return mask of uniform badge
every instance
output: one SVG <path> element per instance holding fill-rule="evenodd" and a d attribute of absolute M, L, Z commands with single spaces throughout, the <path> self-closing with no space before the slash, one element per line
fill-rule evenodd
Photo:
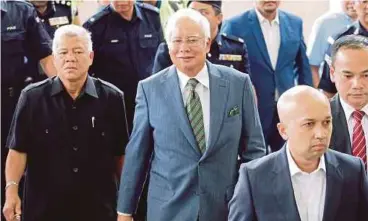
<path fill-rule="evenodd" d="M 51 18 L 50 17 L 49 22 L 51 26 L 64 25 L 69 24 L 69 20 L 68 20 L 67 16 L 61 16 L 63 17 L 59 17 Z"/>
<path fill-rule="evenodd" d="M 10 26 L 6 28 L 7 31 L 16 30 L 16 26 Z"/>
<path fill-rule="evenodd" d="M 219 56 L 219 60 L 230 61 L 242 61 L 242 57 L 241 55 L 227 54 L 220 54 Z"/>
<path fill-rule="evenodd" d="M 152 34 L 146 34 L 145 33 L 144 38 L 152 38 Z"/>

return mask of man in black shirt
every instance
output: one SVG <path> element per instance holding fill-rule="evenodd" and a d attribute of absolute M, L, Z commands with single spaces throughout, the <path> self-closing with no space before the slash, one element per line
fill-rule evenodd
<path fill-rule="evenodd" d="M 124 94 L 112 84 L 90 77 L 87 73 L 93 59 L 92 44 L 90 35 L 84 28 L 73 25 L 66 25 L 56 30 L 53 45 L 53 52 L 58 76 L 27 86 L 22 92 L 15 112 L 7 144 L 10 149 L 6 164 L 6 202 L 4 208 L 4 215 L 8 221 L 21 215 L 25 221 L 78 221 L 82 220 L 109 221 L 116 221 L 116 209 L 117 179 L 120 175 L 124 151 L 128 138 L 128 131 L 125 113 Z M 25 190 L 22 208 L 18 193 L 18 183 L 23 173 L 26 167 Z"/>

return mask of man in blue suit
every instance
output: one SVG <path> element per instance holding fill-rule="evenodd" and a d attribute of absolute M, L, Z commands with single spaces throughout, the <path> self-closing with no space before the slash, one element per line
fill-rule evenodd
<path fill-rule="evenodd" d="M 247 45 L 251 70 L 250 74 L 257 94 L 259 111 L 261 122 L 263 129 L 266 145 L 271 147 L 271 151 L 276 151 L 281 148 L 284 142 L 278 133 L 276 125 L 279 121 L 276 109 L 276 102 L 281 94 L 288 89 L 295 86 L 295 81 L 301 85 L 312 85 L 312 77 L 308 59 L 306 55 L 306 48 L 303 37 L 303 29 L 302 20 L 298 17 L 278 9 L 280 1 L 257 0 L 255 8 L 235 17 L 224 23 L 223 31 L 230 34 L 243 38 Z"/>
<path fill-rule="evenodd" d="M 229 221 L 305 221 L 309 220 L 322 221 L 366 221 L 368 217 L 368 182 L 362 160 L 356 157 L 345 154 L 328 149 L 332 131 L 332 118 L 329 100 L 320 92 L 308 86 L 296 86 L 283 94 L 279 99 L 278 106 L 280 121 L 278 128 L 281 135 L 287 142 L 284 148 L 261 159 L 242 165 L 238 182 L 232 199 L 229 204 Z"/>
<path fill-rule="evenodd" d="M 135 210 L 146 175 L 149 174 L 147 205 L 147 221 L 226 221 L 228 214 L 227 202 L 231 199 L 238 176 L 237 167 L 238 157 L 247 162 L 265 155 L 265 147 L 251 83 L 249 76 L 228 67 L 212 64 L 205 59 L 210 46 L 210 27 L 207 19 L 198 12 L 191 9 L 182 9 L 172 16 L 167 25 L 166 36 L 173 65 L 139 83 L 137 92 L 134 125 L 130 141 L 127 147 L 124 167 L 121 180 L 118 204 L 119 221 L 130 220 Z"/>

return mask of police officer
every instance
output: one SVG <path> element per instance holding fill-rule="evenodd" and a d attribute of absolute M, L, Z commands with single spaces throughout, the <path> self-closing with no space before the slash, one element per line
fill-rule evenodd
<path fill-rule="evenodd" d="M 206 1 L 199 0 L 195 1 L 188 1 L 188 7 L 198 11 L 208 19 L 210 23 L 211 29 L 211 36 L 212 42 L 211 46 L 210 51 L 207 55 L 207 58 L 210 62 L 227 66 L 234 68 L 244 73 L 250 73 L 250 69 L 248 59 L 248 55 L 245 43 L 242 39 L 234 36 L 228 35 L 225 33 L 221 33 L 221 25 L 223 16 L 221 9 L 222 1 Z M 159 47 L 156 54 L 153 70 L 152 72 L 155 73 L 170 66 L 172 63 L 169 55 L 168 48 L 166 43 L 162 43 Z"/>
<path fill-rule="evenodd" d="M 330 57 L 332 44 L 338 39 L 344 36 L 349 35 L 359 35 L 363 36 L 368 37 L 368 1 L 358 0 L 354 0 L 354 7 L 358 15 L 358 19 L 357 24 L 353 24 L 344 32 L 334 37 L 332 36 L 328 37 L 329 48 L 325 56 L 325 60 L 323 66 L 323 70 L 320 82 L 318 88 L 322 89 L 328 97 L 333 97 L 337 91 L 335 85 L 330 78 L 330 69 L 329 67 L 331 63 L 331 59 Z"/>
<path fill-rule="evenodd" d="M 74 16 L 72 16 L 72 10 L 71 5 L 72 5 L 71 1 L 58 1 L 60 0 L 53 1 L 41 0 L 43 1 L 29 0 L 36 8 L 37 14 L 51 38 L 53 38 L 55 32 L 58 27 L 69 24 L 72 24 Z M 34 82 L 42 80 L 48 77 L 40 70 L 38 65 L 38 61 L 31 58 L 27 59 L 27 66 L 26 70 L 32 78 Z"/>
<path fill-rule="evenodd" d="M 89 19 L 83 26 L 89 30 L 92 34 L 93 46 L 95 55 L 93 64 L 89 73 L 112 83 L 124 92 L 127 106 L 127 116 L 129 128 L 132 128 L 135 95 L 138 81 L 143 79 L 151 75 L 153 61 L 158 45 L 163 41 L 163 37 L 158 8 L 146 3 L 140 3 L 129 0 L 113 0 L 109 5 Z"/>
<path fill-rule="evenodd" d="M 47 75 L 51 76 L 55 73 L 54 69 L 53 60 L 51 54 L 51 41 L 48 35 L 40 21 L 33 6 L 29 3 L 24 1 L 1 1 L 1 77 L 1 133 L 2 137 L 1 141 L 2 153 L 2 168 L 1 172 L 3 177 L 4 166 L 7 150 L 4 146 L 10 125 L 15 106 L 21 90 L 26 84 L 25 80 L 28 78 L 24 71 L 25 56 L 34 58 L 35 60 L 39 60 Z M 4 179 L 2 179 L 2 193 L 4 188 Z"/>

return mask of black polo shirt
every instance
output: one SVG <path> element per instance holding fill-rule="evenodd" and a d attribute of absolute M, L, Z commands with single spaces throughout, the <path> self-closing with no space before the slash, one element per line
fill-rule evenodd
<path fill-rule="evenodd" d="M 114 156 L 121 156 L 124 152 L 125 146 L 128 140 L 128 132 L 125 114 L 124 94 L 114 86 L 99 79 L 88 77 L 81 93 L 77 99 L 73 100 L 65 90 L 59 78 L 55 77 L 26 87 L 22 92 L 15 112 L 7 145 L 8 147 L 17 151 L 27 153 L 27 169 L 26 173 L 23 215 L 26 221 L 59 220 L 116 220 L 116 202 L 117 186 L 115 178 L 116 165 L 114 160 Z"/>

